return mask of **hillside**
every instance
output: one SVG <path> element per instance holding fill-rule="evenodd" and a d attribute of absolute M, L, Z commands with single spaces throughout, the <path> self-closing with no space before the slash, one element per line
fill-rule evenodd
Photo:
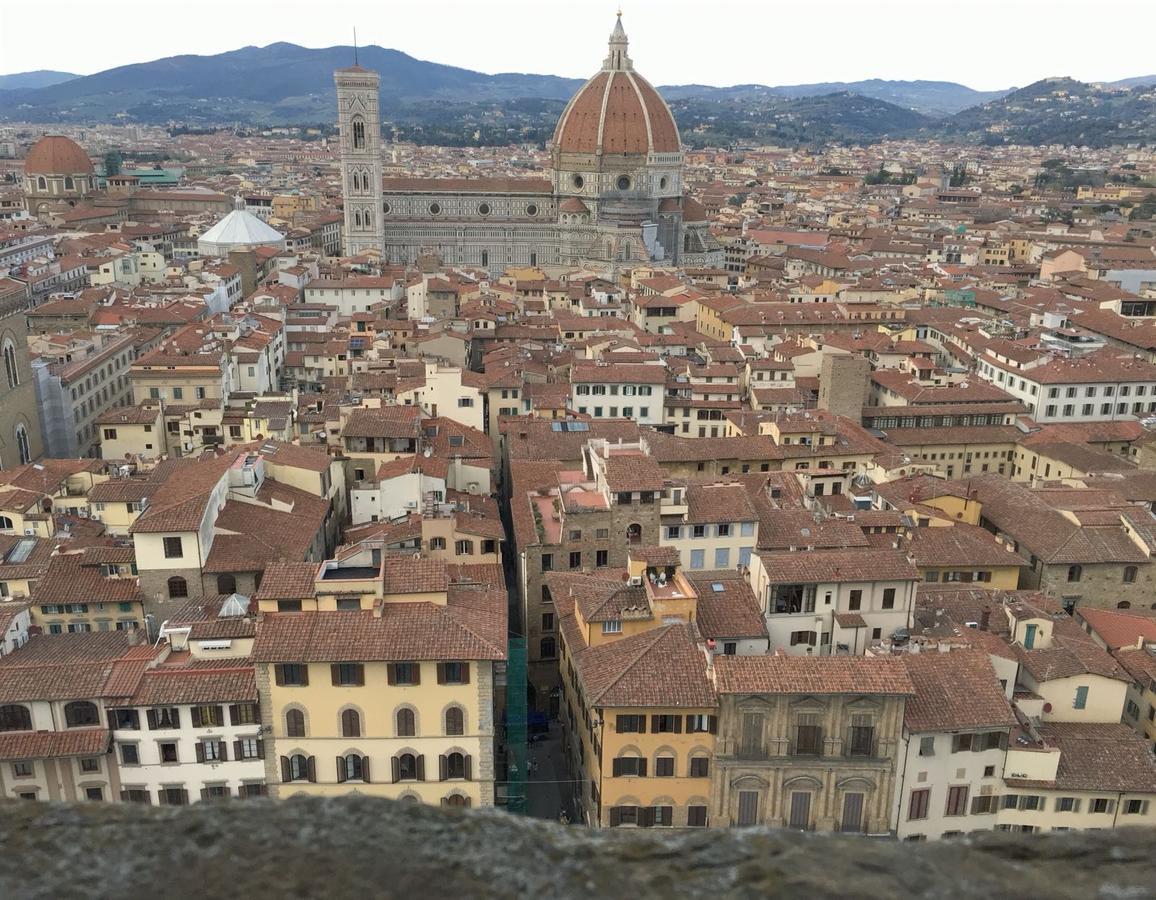
<path fill-rule="evenodd" d="M 892 81 L 873 79 L 853 82 L 830 82 L 771 87 L 757 84 L 716 87 L 695 84 L 661 87 L 662 94 L 669 101 L 693 98 L 707 98 L 721 100 L 764 100 L 772 96 L 787 99 L 822 96 L 838 93 L 851 93 L 903 107 L 925 115 L 946 116 L 999 97 L 1006 93 L 1002 91 L 981 92 L 953 82 L 931 81 Z"/>
<path fill-rule="evenodd" d="M 689 84 L 659 88 L 674 110 L 687 144 L 863 142 L 888 137 L 935 137 L 966 142 L 1104 144 L 1151 140 L 1156 134 L 1156 88 L 1144 77 L 1118 83 L 1145 83 L 1133 88 L 1085 84 L 1067 79 L 1048 79 L 1011 92 L 980 92 L 954 82 L 873 80 L 774 86 L 754 84 L 723 87 Z M 86 77 L 44 72 L 7 76 L 9 89 L 0 89 L 0 120 L 74 123 L 119 120 L 198 127 L 283 124 L 331 124 L 336 116 L 332 70 L 353 63 L 354 51 L 349 47 L 310 49 L 284 42 L 262 47 L 251 46 L 213 56 L 180 56 L 115 68 Z M 380 72 L 382 117 L 388 132 L 400 139 L 452 145 L 547 141 L 565 102 L 582 83 L 580 79 L 517 73 L 488 74 L 420 60 L 395 50 L 372 46 L 359 50 L 361 64 Z"/>
<path fill-rule="evenodd" d="M 75 74 L 50 70 L 37 70 L 26 72 L 0 75 L 0 90 L 33 89 L 49 86 L 81 77 Z"/>
<path fill-rule="evenodd" d="M 1156 136 L 1156 85 L 1129 89 L 1097 87 L 1067 78 L 1052 78 L 1042 80 L 977 107 L 966 110 L 946 120 L 935 129 L 937 135 L 955 140 L 976 141 L 991 144 L 1071 144 L 1097 147 L 1131 142 L 1152 141 Z"/>

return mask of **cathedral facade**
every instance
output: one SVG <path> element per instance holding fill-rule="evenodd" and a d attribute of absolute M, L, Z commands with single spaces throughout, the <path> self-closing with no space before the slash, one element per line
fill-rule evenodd
<path fill-rule="evenodd" d="M 704 207 L 683 193 L 683 153 L 675 118 L 656 90 L 634 70 L 620 19 L 610 37 L 608 54 L 600 70 L 572 98 L 561 115 L 553 139 L 550 178 L 382 178 L 377 74 L 356 66 L 336 72 L 347 254 L 377 248 L 391 264 L 413 264 L 420 256 L 435 255 L 447 265 L 483 268 L 496 274 L 515 266 L 580 267 L 609 272 L 620 266 L 645 263 L 686 267 L 721 266 L 721 250 L 710 235 Z M 382 189 L 375 204 L 373 184 Z"/>

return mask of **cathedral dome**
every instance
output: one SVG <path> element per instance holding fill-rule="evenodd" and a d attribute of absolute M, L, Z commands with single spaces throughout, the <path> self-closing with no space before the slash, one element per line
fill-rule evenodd
<path fill-rule="evenodd" d="M 678 153 L 681 149 L 678 130 L 671 111 L 652 85 L 636 72 L 627 53 L 627 39 L 619 18 L 609 40 L 609 53 L 600 72 L 590 79 L 572 98 L 560 118 L 553 138 L 556 152 L 577 154 L 624 155 L 659 153 Z"/>
<path fill-rule="evenodd" d="M 69 138 L 59 135 L 44 135 L 32 146 L 26 156 L 24 170 L 26 174 L 61 175 L 82 175 L 91 174 L 95 171 L 91 160 L 82 148 Z"/>

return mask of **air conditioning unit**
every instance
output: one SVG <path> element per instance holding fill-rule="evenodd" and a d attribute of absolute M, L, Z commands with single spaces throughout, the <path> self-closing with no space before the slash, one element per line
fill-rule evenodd
<path fill-rule="evenodd" d="M 642 586 L 642 576 L 631 576 L 628 583 L 632 586 Z"/>
<path fill-rule="evenodd" d="M 404 508 L 411 509 L 416 509 L 418 505 L 416 501 L 407 501 Z"/>
<path fill-rule="evenodd" d="M 24 530 L 24 536 L 35 536 L 36 532 L 34 528 L 26 527 Z"/>

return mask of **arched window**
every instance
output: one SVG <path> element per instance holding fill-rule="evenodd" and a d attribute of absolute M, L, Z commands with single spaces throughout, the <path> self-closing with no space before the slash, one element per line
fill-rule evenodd
<path fill-rule="evenodd" d="M 461 708 L 456 706 L 448 708 L 445 714 L 445 735 L 464 735 L 464 713 Z"/>
<path fill-rule="evenodd" d="M 5 374 L 9 388 L 15 388 L 19 383 L 19 373 L 17 365 L 15 346 L 11 340 L 5 339 L 3 346 L 3 359 Z"/>
<path fill-rule="evenodd" d="M 16 425 L 15 434 L 20 464 L 25 464 L 31 462 L 32 458 L 27 430 L 23 424 Z"/>
<path fill-rule="evenodd" d="M 1123 582 L 1128 584 L 1135 583 L 1138 572 L 1138 568 L 1135 566 L 1128 566 L 1124 568 L 1123 575 Z"/>
<path fill-rule="evenodd" d="M 358 229 L 362 229 L 362 218 L 360 210 L 356 210 L 354 214 L 355 227 Z"/>
<path fill-rule="evenodd" d="M 12 519 L 6 516 L 0 516 L 0 530 L 10 530 L 14 528 L 14 524 Z"/>
<path fill-rule="evenodd" d="M 642 529 L 640 524 L 636 523 L 633 523 L 628 526 L 626 533 L 627 539 L 629 544 L 636 545 L 642 543 Z"/>
<path fill-rule="evenodd" d="M 459 778 L 457 779 L 462 779 L 466 778 L 466 757 L 463 753 L 457 752 L 448 753 L 444 758 L 444 771 L 443 780 Z"/>
<path fill-rule="evenodd" d="M 1128 601 L 1121 601 L 1117 603 L 1117 609 L 1130 609 L 1132 604 Z"/>
<path fill-rule="evenodd" d="M 396 730 L 397 736 L 415 736 L 416 732 L 416 725 L 415 716 L 413 710 L 407 708 L 399 709 L 396 715 Z"/>
<path fill-rule="evenodd" d="M 27 731 L 32 730 L 32 722 L 30 713 L 26 706 L 16 704 L 0 706 L 0 732 L 17 731 Z"/>
<path fill-rule="evenodd" d="M 553 637 L 545 637 L 540 640 L 540 659 L 554 659 L 557 653 L 556 642 Z"/>
<path fill-rule="evenodd" d="M 471 806 L 471 801 L 469 797 L 459 794 L 451 794 L 442 799 L 441 805 L 449 807 L 463 808 L 467 808 Z"/>
<path fill-rule="evenodd" d="M 361 727 L 360 714 L 355 709 L 344 709 L 341 714 L 341 728 L 343 737 L 361 737 Z"/>
<path fill-rule="evenodd" d="M 38 190 L 43 191 L 47 191 L 47 179 L 43 176 L 39 176 L 37 179 L 37 186 Z"/>
<path fill-rule="evenodd" d="M 395 770 L 395 781 L 418 780 L 418 770 L 417 757 L 411 753 L 404 753 L 399 756 L 394 758 Z"/>
<path fill-rule="evenodd" d="M 352 780 L 367 781 L 366 772 L 365 758 L 355 752 L 338 758 L 338 781 L 342 782 Z"/>
<path fill-rule="evenodd" d="M 489 263 L 489 256 L 488 251 L 483 250 L 481 253 L 481 266 L 488 267 Z"/>
<path fill-rule="evenodd" d="M 97 708 L 94 704 L 88 701 L 73 701 L 66 704 L 64 708 L 66 727 L 81 727 L 99 725 L 99 716 Z"/>
<path fill-rule="evenodd" d="M 222 574 L 217 577 L 217 591 L 221 594 L 231 594 L 236 592 L 237 588 L 236 578 L 231 574 Z"/>
<path fill-rule="evenodd" d="M 1067 578 L 1067 581 L 1071 583 L 1078 582 L 1081 580 L 1082 574 L 1082 566 L 1078 565 L 1073 565 L 1069 567 Z"/>
<path fill-rule="evenodd" d="M 298 709 L 289 709 L 285 715 L 286 735 L 292 737 L 305 737 L 305 720 L 303 711 Z"/>
<path fill-rule="evenodd" d="M 64 184 L 65 190 L 72 191 L 75 187 L 73 178 L 70 176 L 66 176 L 64 180 Z"/>
<path fill-rule="evenodd" d="M 170 599 L 188 598 L 188 588 L 186 579 L 179 576 L 172 576 L 167 582 L 168 594 Z"/>
<path fill-rule="evenodd" d="M 303 754 L 294 754 L 288 758 L 288 775 L 290 781 L 294 781 L 307 780 L 309 768 L 308 763 L 308 758 Z"/>
<path fill-rule="evenodd" d="M 365 149 L 365 128 L 364 121 L 359 118 L 354 118 L 352 125 L 353 143 L 354 149 Z"/>

